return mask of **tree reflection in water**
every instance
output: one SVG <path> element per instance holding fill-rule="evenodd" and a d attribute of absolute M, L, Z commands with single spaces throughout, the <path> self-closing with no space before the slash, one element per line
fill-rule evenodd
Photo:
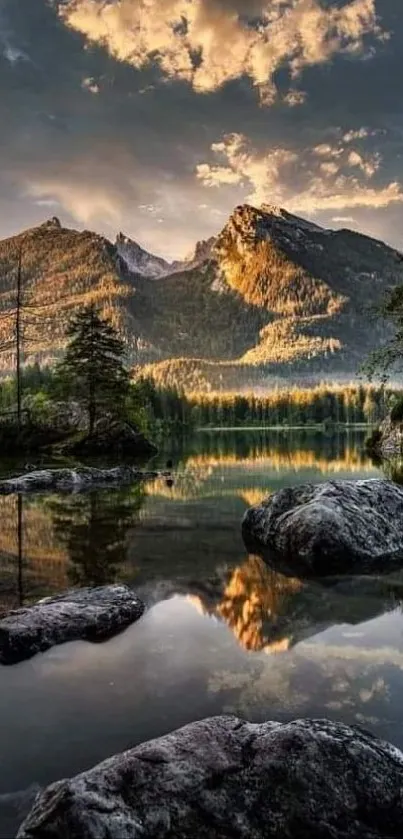
<path fill-rule="evenodd" d="M 18 493 L 17 500 L 17 540 L 18 552 L 17 556 L 18 564 L 18 603 L 21 607 L 24 602 L 23 570 L 23 502 L 22 495 Z"/>
<path fill-rule="evenodd" d="M 55 535 L 66 548 L 69 559 L 68 577 L 71 585 L 103 585 L 112 583 L 119 579 L 126 557 L 126 539 L 128 531 L 137 524 L 139 511 L 145 498 L 144 486 L 139 484 L 129 489 L 110 491 L 101 491 L 53 498 L 49 504 L 51 511 Z"/>

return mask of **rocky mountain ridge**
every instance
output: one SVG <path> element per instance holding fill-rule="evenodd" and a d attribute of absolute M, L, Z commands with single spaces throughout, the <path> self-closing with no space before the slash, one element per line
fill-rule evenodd
<path fill-rule="evenodd" d="M 20 249 L 22 256 L 24 302 L 35 314 L 26 330 L 25 360 L 52 361 L 63 347 L 66 322 L 76 307 L 95 301 L 127 340 L 129 358 L 136 371 L 154 376 L 157 381 L 194 389 L 243 389 L 258 385 L 265 387 L 280 382 L 351 378 L 369 351 L 380 344 L 387 334 L 386 326 L 372 317 L 371 310 L 388 289 L 403 282 L 403 255 L 381 242 L 352 231 L 325 229 L 275 206 L 238 205 L 217 237 L 198 243 L 187 259 L 171 263 L 150 253 L 121 233 L 114 244 L 94 232 L 65 229 L 56 218 L 0 243 L 0 344 L 11 348 L 0 356 L 0 366 L 5 369 L 12 367 L 13 309 L 15 302 L 16 266 Z"/>
<path fill-rule="evenodd" d="M 212 258 L 212 250 L 216 240 L 214 236 L 207 240 L 198 241 L 192 252 L 182 261 L 178 260 L 170 263 L 164 259 L 148 252 L 132 239 L 120 232 L 117 237 L 115 244 L 118 254 L 125 263 L 129 271 L 153 279 L 159 279 L 179 272 L 194 269 Z"/>

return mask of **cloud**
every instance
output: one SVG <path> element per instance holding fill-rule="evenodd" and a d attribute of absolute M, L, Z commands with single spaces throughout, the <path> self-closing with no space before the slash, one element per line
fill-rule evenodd
<path fill-rule="evenodd" d="M 29 58 L 26 53 L 15 43 L 13 34 L 8 27 L 0 1 L 0 57 L 2 56 L 12 65 L 14 65 L 21 61 L 29 61 Z"/>
<path fill-rule="evenodd" d="M 399 86 L 389 82 L 401 76 L 403 64 L 403 30 L 400 26 L 401 0 L 375 0 L 383 29 L 394 33 L 389 41 L 383 42 L 372 4 L 340 0 L 297 1 L 241 0 L 151 0 L 133 3 L 114 0 L 108 4 L 116 17 L 125 7 L 128 23 L 123 21 L 122 32 L 127 41 L 126 58 L 117 58 L 111 40 L 123 37 L 109 26 L 104 49 L 101 32 L 93 42 L 61 16 L 74 10 L 71 0 L 0 0 L 0 238 L 43 221 L 46 215 L 58 215 L 66 226 L 89 227 L 113 239 L 120 228 L 151 250 L 174 259 L 189 251 L 196 240 L 216 234 L 236 204 L 259 191 L 258 198 L 290 207 L 298 200 L 301 216 L 313 206 L 328 206 L 334 194 L 338 209 L 316 210 L 316 221 L 331 226 L 333 217 L 354 216 L 356 227 L 402 248 L 402 208 L 399 185 L 403 177 L 401 146 L 403 127 Z M 172 62 L 165 49 L 168 17 L 175 20 L 181 7 L 187 14 L 172 34 Z M 309 10 L 320 8 L 329 26 L 325 41 Z M 330 26 L 331 14 L 341 14 L 351 36 L 340 36 L 340 28 Z M 355 191 L 360 201 L 365 187 L 365 206 L 349 208 L 339 206 Z M 133 8 L 149 12 L 140 19 L 141 39 L 131 27 Z M 3 55 L 6 43 L 29 58 L 10 61 L 14 54 Z M 319 56 L 307 46 L 310 39 L 319 42 L 323 61 L 308 64 Z M 230 162 L 226 153 L 227 138 L 249 136 L 233 146 Z M 107 3 L 92 4 L 88 27 L 93 25 L 94 10 L 103 11 Z M 160 31 L 161 44 L 157 51 L 149 52 L 151 41 Z M 350 165 L 349 152 L 359 155 L 363 165 Z M 276 102 L 268 115 L 258 102 Z M 303 76 L 293 60 L 303 54 Z M 346 17 L 346 8 L 354 9 L 356 24 Z M 374 60 L 361 61 L 375 44 Z M 177 63 L 186 52 L 192 66 Z M 210 148 L 219 140 L 225 144 L 220 151 Z M 272 15 L 271 23 L 263 17 L 264 9 Z M 199 95 L 202 90 L 215 90 L 214 95 Z M 383 157 L 373 174 L 378 152 Z M 359 27 L 358 49 L 352 47 Z M 140 53 L 131 58 L 134 42 Z M 196 164 L 204 166 L 195 178 Z"/>
<path fill-rule="evenodd" d="M 85 183 L 81 184 L 67 180 L 46 180 L 40 181 L 32 181 L 26 184 L 25 191 L 26 196 L 36 199 L 38 204 L 44 206 L 59 204 L 74 217 L 85 224 L 93 224 L 102 220 L 108 223 L 118 225 L 121 215 L 121 205 L 115 200 L 110 188 L 106 190 L 92 186 L 90 191 Z"/>
<path fill-rule="evenodd" d="M 284 97 L 283 100 L 288 106 L 293 107 L 299 106 L 305 103 L 307 95 L 305 91 L 294 89 L 291 88 L 288 92 Z"/>
<path fill-rule="evenodd" d="M 378 153 L 365 157 L 350 146 L 325 144 L 297 151 L 287 148 L 277 147 L 262 151 L 257 150 L 243 134 L 227 135 L 221 142 L 212 144 L 213 156 L 221 158 L 218 164 L 205 162 L 197 165 L 196 175 L 206 188 L 216 188 L 229 185 L 236 186 L 243 191 L 245 200 L 258 204 L 268 202 L 284 206 L 290 211 L 310 214 L 318 212 L 370 207 L 378 210 L 403 201 L 403 194 L 400 183 L 394 181 L 384 184 L 368 184 L 380 168 L 381 159 Z M 351 171 L 360 169 L 361 178 Z"/>
<path fill-rule="evenodd" d="M 324 7 L 319 0 L 257 0 L 249 5 L 249 19 L 242 3 L 219 0 L 116 0 L 112 3 L 108 0 L 59 0 L 59 14 L 67 25 L 81 33 L 90 41 L 104 45 L 115 58 L 141 69 L 156 61 L 165 77 L 188 81 L 196 92 L 209 92 L 217 90 L 227 82 L 247 76 L 259 90 L 260 99 L 263 104 L 272 104 L 276 97 L 275 72 L 285 66 L 292 78 L 297 78 L 305 68 L 328 62 L 341 53 L 350 57 L 364 56 L 368 39 L 381 40 L 387 36 L 378 23 L 374 0 L 351 0 L 342 6 Z M 303 102 L 304 93 L 292 88 L 283 100 L 292 107 Z"/>

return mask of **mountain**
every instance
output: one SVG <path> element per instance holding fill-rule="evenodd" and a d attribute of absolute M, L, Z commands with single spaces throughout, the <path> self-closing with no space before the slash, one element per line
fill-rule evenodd
<path fill-rule="evenodd" d="M 64 347 L 66 326 L 73 312 L 79 307 L 93 302 L 99 305 L 104 315 L 110 317 L 115 325 L 126 337 L 132 353 L 134 337 L 138 329 L 130 302 L 134 293 L 132 279 L 120 259 L 116 249 L 107 239 L 89 231 L 80 232 L 63 228 L 56 217 L 42 225 L 0 242 L 0 364 L 0 369 L 9 370 L 13 365 L 16 291 L 18 258 L 21 253 L 23 311 L 21 316 L 22 326 L 24 358 L 26 362 L 41 361 L 53 361 Z"/>
<path fill-rule="evenodd" d="M 129 271 L 154 279 L 165 276 L 172 272 L 172 265 L 162 258 L 153 255 L 146 251 L 137 243 L 122 233 L 119 233 L 116 239 L 116 248 L 119 255 L 126 265 Z"/>
<path fill-rule="evenodd" d="M 403 255 L 385 244 L 350 230 L 327 230 L 276 207 L 242 205 L 236 208 L 217 237 L 198 243 L 186 260 L 171 263 L 150 253 L 121 233 L 114 244 L 90 231 L 81 232 L 63 228 L 57 218 L 0 243 L 0 319 L 1 365 L 5 370 L 11 363 L 14 322 L 8 314 L 14 305 L 18 254 L 22 249 L 23 298 L 31 313 L 27 319 L 25 358 L 51 361 L 63 348 L 66 322 L 75 308 L 91 301 L 98 303 L 103 313 L 111 317 L 127 342 L 130 359 L 137 373 L 152 375 L 158 381 L 194 389 L 239 389 L 300 381 L 351 378 L 368 352 L 387 337 L 385 326 L 370 311 L 389 288 L 403 282 Z"/>
<path fill-rule="evenodd" d="M 235 209 L 221 233 L 210 246 L 210 256 L 196 271 L 183 273 L 182 280 L 186 301 L 177 306 L 175 317 L 179 320 L 181 330 L 170 336 L 171 356 L 145 369 L 160 382 L 165 381 L 205 390 L 279 384 L 287 380 L 311 382 L 321 379 L 341 379 L 354 376 L 368 352 L 385 340 L 388 333 L 386 326 L 375 317 L 372 310 L 388 288 L 403 282 L 403 255 L 383 243 L 349 230 L 329 230 L 295 216 L 280 208 L 264 205 L 260 209 L 243 204 Z M 219 310 L 221 317 L 220 337 L 216 332 L 210 319 Z M 166 296 L 173 289 L 174 279 L 169 277 L 161 288 Z M 197 288 L 203 292 L 203 302 L 195 307 L 192 299 Z M 208 314 L 200 338 L 198 333 L 204 309 Z M 213 332 L 210 344 L 206 337 Z M 172 311 L 172 301 L 166 305 Z"/>
<path fill-rule="evenodd" d="M 156 279 L 178 272 L 195 268 L 199 266 L 207 260 L 211 258 L 213 246 L 215 242 L 215 237 L 198 242 L 189 256 L 182 261 L 176 261 L 169 263 L 161 257 L 154 256 L 144 249 L 136 242 L 127 237 L 123 233 L 119 233 L 116 239 L 116 247 L 119 255 L 125 263 L 129 271 L 149 278 Z"/>

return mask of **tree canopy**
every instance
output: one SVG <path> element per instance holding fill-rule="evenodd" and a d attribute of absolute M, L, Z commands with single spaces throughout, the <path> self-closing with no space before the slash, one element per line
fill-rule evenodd
<path fill-rule="evenodd" d="M 105 413 L 116 416 L 122 414 L 129 389 L 129 375 L 124 363 L 125 353 L 125 345 L 110 322 L 100 316 L 94 305 L 89 305 L 76 314 L 72 319 L 67 331 L 69 340 L 64 357 L 58 368 L 59 377 L 63 390 L 83 405 L 87 413 L 89 433 L 93 433 L 98 419 Z"/>
<path fill-rule="evenodd" d="M 398 286 L 389 292 L 379 310 L 379 314 L 392 325 L 394 334 L 386 344 L 372 352 L 367 361 L 363 366 L 364 373 L 371 379 L 377 374 L 383 383 L 389 379 L 391 371 L 401 374 L 403 363 L 403 286 Z"/>

